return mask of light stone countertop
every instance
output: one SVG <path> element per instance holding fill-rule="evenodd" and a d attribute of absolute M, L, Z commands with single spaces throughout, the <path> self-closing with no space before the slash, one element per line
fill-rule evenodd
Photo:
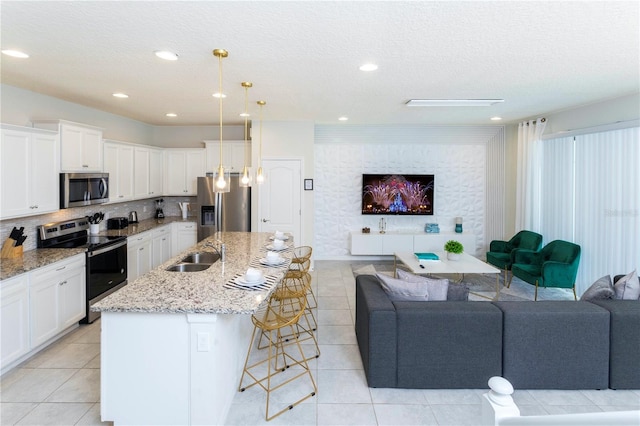
<path fill-rule="evenodd" d="M 11 259 L 0 259 L 0 281 L 28 272 L 85 252 L 86 248 L 66 248 L 44 249 L 39 248 L 33 250 L 25 251 L 22 257 Z M 120 236 L 124 236 L 128 237 L 162 226 L 176 222 L 193 223 L 197 220 L 194 216 L 183 220 L 180 216 L 172 216 L 161 219 L 147 219 L 119 230 L 103 230 L 97 235 Z"/>
<path fill-rule="evenodd" d="M 91 310 L 105 312 L 134 312 L 161 313 L 250 314 L 255 312 L 273 289 L 263 291 L 230 289 L 224 288 L 224 284 L 239 274 L 243 274 L 251 262 L 264 257 L 272 234 L 251 232 L 222 232 L 206 239 L 171 259 L 94 305 Z M 226 262 L 219 260 L 206 270 L 197 272 L 170 272 L 165 269 L 177 263 L 188 254 L 199 251 L 210 252 L 215 251 L 206 244 L 223 242 L 226 246 Z M 276 282 L 280 282 L 286 269 L 269 268 L 260 266 L 264 276 L 273 276 Z M 291 250 L 282 253 L 283 257 L 290 259 Z M 293 247 L 293 241 L 289 239 L 286 246 Z"/>
<path fill-rule="evenodd" d="M 37 249 L 25 251 L 22 257 L 10 259 L 0 259 L 0 280 L 4 280 L 48 265 L 68 258 L 72 256 L 86 252 L 86 248 L 67 248 L 63 249 Z"/>

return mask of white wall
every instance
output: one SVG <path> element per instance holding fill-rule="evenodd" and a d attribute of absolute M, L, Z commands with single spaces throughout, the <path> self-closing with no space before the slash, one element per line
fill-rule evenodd
<path fill-rule="evenodd" d="M 302 159 L 302 179 L 309 178 L 314 178 L 314 122 L 302 122 L 262 121 L 262 159 Z M 302 205 L 302 216 L 301 220 L 302 232 L 301 240 L 298 245 L 308 245 L 313 246 L 314 226 L 314 191 L 302 191 L 301 201 Z M 253 126 L 252 153 L 252 166 L 254 174 L 257 169 L 259 162 L 259 147 L 260 143 L 259 122 L 254 122 Z M 255 183 L 252 192 L 252 211 L 258 213 L 259 186 Z M 252 230 L 259 230 L 259 219 L 255 213 L 252 218 Z"/>
<path fill-rule="evenodd" d="M 144 123 L 120 116 L 23 89 L 1 83 L 0 88 L 0 119 L 2 123 L 31 127 L 31 120 L 52 120 L 61 119 L 104 128 L 103 138 L 149 145 L 153 145 L 153 127 Z"/>
<path fill-rule="evenodd" d="M 219 126 L 153 126 L 152 133 L 153 145 L 164 148 L 203 148 L 203 140 L 215 140 L 219 141 Z M 244 140 L 244 126 L 232 125 L 223 125 L 223 141 L 238 140 Z"/>

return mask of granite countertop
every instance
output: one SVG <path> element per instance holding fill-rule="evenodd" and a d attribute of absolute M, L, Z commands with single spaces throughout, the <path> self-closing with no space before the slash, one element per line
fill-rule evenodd
<path fill-rule="evenodd" d="M 0 280 L 4 280 L 48 265 L 68 258 L 75 255 L 85 253 L 86 249 L 82 248 L 67 248 L 63 249 L 35 249 L 24 252 L 22 257 L 13 259 L 0 259 Z"/>
<path fill-rule="evenodd" d="M 291 250 L 284 251 L 282 255 L 288 259 L 283 268 L 273 268 L 260 266 L 256 261 L 264 256 L 272 235 L 268 233 L 244 232 L 222 232 L 204 240 L 182 253 L 176 256 L 94 305 L 92 309 L 96 311 L 107 312 L 185 313 L 208 314 L 250 314 L 255 312 L 273 289 L 263 290 L 225 288 L 224 285 L 238 274 L 243 274 L 250 265 L 261 269 L 264 275 L 270 277 L 277 283 L 281 280 L 290 262 Z M 213 252 L 212 243 L 216 245 L 223 242 L 226 246 L 226 262 L 219 260 L 206 270 L 198 272 L 170 272 L 165 269 L 177 263 L 189 253 L 200 251 L 205 252 Z M 293 240 L 287 240 L 287 246 L 293 247 Z"/>
<path fill-rule="evenodd" d="M 75 255 L 86 252 L 84 248 L 66 248 L 64 249 L 35 249 L 24 252 L 22 258 L 8 259 L 0 259 L 0 281 L 34 270 L 65 259 Z M 129 237 L 164 225 L 176 222 L 194 223 L 196 220 L 195 216 L 184 219 L 180 216 L 173 216 L 162 219 L 148 219 L 119 230 L 104 230 L 97 235 L 118 236 L 125 236 Z"/>

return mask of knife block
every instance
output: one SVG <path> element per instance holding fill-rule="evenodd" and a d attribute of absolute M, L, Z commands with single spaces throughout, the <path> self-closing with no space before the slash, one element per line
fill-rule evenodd
<path fill-rule="evenodd" d="M 13 246 L 17 242 L 11 238 L 7 238 L 2 247 L 0 251 L 0 258 L 4 259 L 8 259 L 19 258 L 23 256 L 23 246 Z"/>

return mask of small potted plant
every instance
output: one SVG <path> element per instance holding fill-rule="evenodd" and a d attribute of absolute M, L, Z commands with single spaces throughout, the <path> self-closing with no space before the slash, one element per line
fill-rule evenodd
<path fill-rule="evenodd" d="M 463 252 L 464 246 L 459 242 L 454 240 L 450 240 L 445 243 L 444 248 L 445 252 L 447 252 L 447 260 L 459 260 L 460 256 Z"/>

